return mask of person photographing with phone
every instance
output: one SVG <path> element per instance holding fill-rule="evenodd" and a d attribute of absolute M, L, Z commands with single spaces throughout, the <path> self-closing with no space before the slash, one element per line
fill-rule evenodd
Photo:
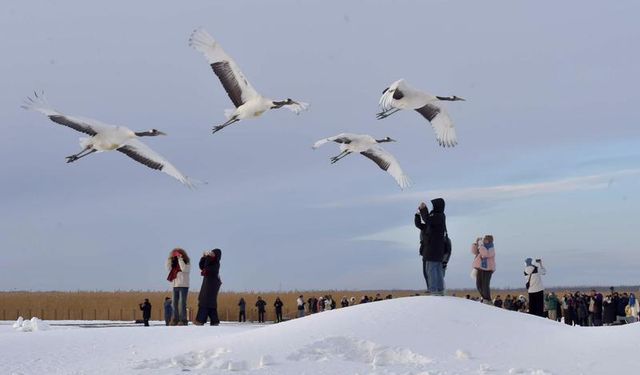
<path fill-rule="evenodd" d="M 167 279 L 171 284 L 173 288 L 173 315 L 169 325 L 173 326 L 180 325 L 188 325 L 188 319 L 186 310 L 189 286 L 190 266 L 190 260 L 185 250 L 181 248 L 175 248 L 170 252 L 166 263 L 166 267 L 169 272 Z"/>
<path fill-rule="evenodd" d="M 482 302 L 488 304 L 492 304 L 492 301 L 490 291 L 490 282 L 492 275 L 496 268 L 495 259 L 494 239 L 492 235 L 486 235 L 483 237 L 478 237 L 474 243 L 472 244 L 471 251 L 475 256 L 472 266 L 476 276 L 476 286 L 478 291 L 482 298 Z"/>
<path fill-rule="evenodd" d="M 546 274 L 546 270 L 542 264 L 542 260 L 538 258 L 533 262 L 532 258 L 526 258 L 525 263 L 526 265 L 524 269 L 525 285 L 528 292 L 529 300 L 529 314 L 536 315 L 542 317 L 544 316 L 544 288 L 541 276 Z"/>
<path fill-rule="evenodd" d="M 423 273 L 427 286 L 427 293 L 431 295 L 444 295 L 444 269 L 447 263 L 443 263 L 447 246 L 446 239 L 448 239 L 446 232 L 446 217 L 444 213 L 445 205 L 445 201 L 441 198 L 437 198 L 432 200 L 433 209 L 430 213 L 425 202 L 420 203 L 414 217 L 414 224 L 420 231 L 420 248 L 419 253 L 422 257 Z"/>

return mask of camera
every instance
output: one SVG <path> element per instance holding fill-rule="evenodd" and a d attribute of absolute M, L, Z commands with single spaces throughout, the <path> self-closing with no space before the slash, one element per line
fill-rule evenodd
<path fill-rule="evenodd" d="M 541 260 L 542 259 L 538 258 L 534 260 L 538 263 L 542 262 L 541 261 Z"/>

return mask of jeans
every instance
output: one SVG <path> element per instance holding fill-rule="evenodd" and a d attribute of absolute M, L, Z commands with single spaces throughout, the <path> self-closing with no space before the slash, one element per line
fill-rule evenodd
<path fill-rule="evenodd" d="M 188 291 L 189 287 L 173 287 L 173 312 L 174 310 L 173 320 L 180 322 L 187 322 L 188 320 L 186 311 L 187 303 Z"/>
<path fill-rule="evenodd" d="M 422 264 L 423 276 L 424 277 L 427 288 L 428 291 L 429 289 L 429 282 L 427 272 L 427 264 L 426 266 L 427 261 L 423 258 L 422 260 Z"/>
<path fill-rule="evenodd" d="M 427 278 L 427 282 L 428 292 L 433 294 L 437 294 L 441 295 L 444 294 L 444 281 L 443 270 L 441 261 L 425 261 L 425 265 Z"/>

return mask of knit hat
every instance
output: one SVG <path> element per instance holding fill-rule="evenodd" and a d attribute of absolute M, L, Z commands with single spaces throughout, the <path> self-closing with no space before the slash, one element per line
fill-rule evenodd
<path fill-rule="evenodd" d="M 526 258 L 525 261 L 526 265 L 528 266 L 532 266 L 532 258 Z"/>

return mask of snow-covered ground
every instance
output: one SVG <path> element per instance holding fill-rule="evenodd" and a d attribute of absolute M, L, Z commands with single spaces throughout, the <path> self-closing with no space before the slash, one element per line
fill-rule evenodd
<path fill-rule="evenodd" d="M 571 327 L 548 320 L 505 310 L 454 297 L 410 297 L 361 305 L 325 312 L 279 324 L 262 325 L 225 323 L 217 327 L 204 326 L 166 327 L 157 323 L 153 326 L 89 328 L 51 326 L 49 330 L 30 332 L 16 331 L 10 321 L 0 325 L 0 368 L 3 374 L 175 374 L 187 372 L 197 374 L 253 373 L 262 374 L 407 374 L 595 374 L 636 373 L 638 365 L 635 355 L 640 344 L 640 324 L 610 327 Z"/>

